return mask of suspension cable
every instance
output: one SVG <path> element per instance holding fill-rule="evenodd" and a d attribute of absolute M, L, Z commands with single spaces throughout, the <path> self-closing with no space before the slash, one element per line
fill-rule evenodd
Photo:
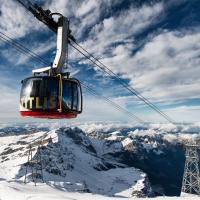
<path fill-rule="evenodd" d="M 92 89 L 92 88 L 85 84 L 81 82 L 81 85 L 89 91 L 92 95 L 98 97 L 99 99 L 99 97 L 104 100 L 108 103 L 110 104 L 118 110 L 123 112 L 127 114 L 132 118 L 134 118 L 134 120 L 136 120 L 141 123 L 145 123 L 142 119 L 136 116 L 136 115 L 120 106 L 116 103 L 112 101 L 108 98 L 102 95 L 96 91 Z"/>
<path fill-rule="evenodd" d="M 22 53 L 27 54 L 25 55 L 29 56 L 34 59 L 41 63 L 46 64 L 44 65 L 49 65 L 49 62 L 48 62 L 38 55 L 29 49 L 25 47 L 25 46 L 14 40 L 10 37 L 4 33 L 0 32 L 0 39 L 10 45 L 14 47 L 20 51 Z"/>
<path fill-rule="evenodd" d="M 15 0 L 20 3 L 24 8 L 29 10 L 31 8 L 29 7 L 34 7 L 34 5 L 31 1 L 27 0 L 25 1 L 28 3 L 26 3 L 22 0 Z"/>
<path fill-rule="evenodd" d="M 156 106 L 151 102 L 139 93 L 137 90 L 130 86 L 121 78 L 115 73 L 111 70 L 105 65 L 86 50 L 80 45 L 77 42 L 73 41 L 79 48 L 75 47 L 75 45 L 73 45 L 70 41 L 70 45 L 86 58 L 89 60 L 99 68 L 110 76 L 115 78 L 120 84 L 134 95 L 139 99 L 142 101 L 151 108 L 163 117 L 169 122 L 173 124 L 175 124 L 174 120 L 173 120 Z M 84 51 L 81 51 L 82 50 Z M 94 59 L 91 59 L 92 58 Z"/>

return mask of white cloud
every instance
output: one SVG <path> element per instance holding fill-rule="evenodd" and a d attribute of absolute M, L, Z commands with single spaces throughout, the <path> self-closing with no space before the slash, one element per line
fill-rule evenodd
<path fill-rule="evenodd" d="M 199 122 L 199 116 L 200 110 L 200 106 L 178 106 L 174 108 L 169 108 L 164 110 L 169 116 L 173 116 L 174 119 L 179 122 Z"/>
<path fill-rule="evenodd" d="M 49 9 L 53 12 L 58 12 L 64 15 L 64 16 L 68 16 L 72 14 L 75 8 L 75 4 L 77 3 L 77 0 L 74 0 L 72 4 L 71 1 L 67 0 L 63 1 L 64 0 L 53 0 L 51 1 L 46 1 L 44 7 L 44 9 Z"/>
<path fill-rule="evenodd" d="M 149 41 L 145 45 L 141 50 L 134 55 L 130 54 L 134 48 L 133 44 L 129 44 L 127 49 L 127 44 L 116 47 L 113 51 L 113 55 L 109 57 L 102 59 L 102 61 L 112 68 L 115 72 L 122 73 L 124 77 L 129 78 L 133 87 L 143 91 L 143 95 L 156 101 L 164 101 L 182 99 L 187 99 L 200 97 L 200 68 L 198 67 L 200 63 L 200 59 L 198 55 L 200 54 L 199 46 L 200 42 L 200 35 L 197 31 L 193 33 L 187 32 L 181 36 L 179 32 L 163 32 L 158 35 L 156 35 Z M 128 47 L 132 45 L 132 48 Z"/>
<path fill-rule="evenodd" d="M 24 36 L 34 30 L 38 30 L 40 27 L 39 23 L 37 21 L 30 13 L 26 12 L 24 8 L 18 3 L 16 1 L 12 0 L 6 1 L 8 0 L 2 0 L 0 6 L 1 16 L 0 25 L 1 31 L 2 31 L 7 34 L 12 34 L 13 38 L 23 37 Z"/>
<path fill-rule="evenodd" d="M 76 16 L 81 17 L 84 15 L 88 14 L 90 12 L 97 7 L 97 3 L 100 1 L 88 0 L 86 2 L 85 0 L 77 10 L 76 15 Z"/>
<path fill-rule="evenodd" d="M 133 64 L 133 70 L 137 71 L 137 73 L 133 73 L 135 79 L 133 82 L 136 88 L 143 88 L 144 91 L 147 91 L 148 96 L 166 100 L 171 99 L 190 98 L 194 98 L 199 97 L 200 91 L 200 79 L 198 75 L 200 72 L 200 68 L 197 66 L 200 64 L 200 60 L 197 56 L 200 52 L 199 48 L 200 36 L 199 32 L 191 33 L 186 33 L 180 36 L 178 32 L 166 32 L 154 37 L 151 41 L 146 44 L 145 47 L 132 58 Z"/>
<path fill-rule="evenodd" d="M 139 8 L 132 8 L 132 7 L 128 10 L 122 12 L 117 16 L 111 16 L 110 18 L 106 18 L 101 22 L 97 24 L 92 28 L 89 39 L 86 40 L 83 44 L 88 50 L 89 48 L 91 52 L 98 56 L 100 55 L 102 56 L 106 56 L 108 55 L 104 55 L 106 50 L 112 50 L 110 46 L 111 45 L 117 42 L 121 42 L 125 43 L 126 48 L 128 44 L 133 50 L 134 45 L 133 40 L 134 42 L 133 34 L 135 34 L 143 29 L 152 23 L 155 17 L 156 16 L 161 12 L 163 8 L 163 4 L 156 4 L 152 7 L 144 5 L 143 7 Z M 113 58 L 114 56 L 115 55 L 110 56 Z M 121 50 L 125 53 L 123 49 Z M 127 38 L 131 37 L 131 39 Z"/>
<path fill-rule="evenodd" d="M 10 85 L 10 80 L 6 75 L 8 74 L 5 74 L 0 76 L 0 93 L 2 98 L 0 98 L 0 122 L 5 122 L 10 119 L 17 118 L 19 117 L 19 92 L 15 86 L 15 88 L 11 86 Z"/>
<path fill-rule="evenodd" d="M 102 98 L 97 97 L 85 96 L 84 94 L 83 109 L 83 113 L 76 119 L 79 121 L 127 121 L 138 122 L 128 117 L 126 113 L 123 112 L 118 110 L 110 104 L 101 99 Z"/>

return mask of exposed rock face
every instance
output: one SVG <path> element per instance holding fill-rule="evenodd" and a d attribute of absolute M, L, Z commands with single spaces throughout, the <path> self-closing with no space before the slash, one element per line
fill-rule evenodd
<path fill-rule="evenodd" d="M 140 180 L 137 184 L 142 186 L 137 188 L 137 190 L 135 187 L 132 193 L 132 196 L 137 197 L 143 198 L 147 196 L 150 197 L 154 195 L 154 193 L 153 193 L 151 185 L 147 176 L 145 176 L 145 179 L 141 181 Z"/>
<path fill-rule="evenodd" d="M 82 130 L 77 127 L 73 128 L 74 129 L 70 128 L 62 128 L 56 131 L 59 133 L 63 135 L 65 135 L 73 140 L 74 143 L 81 146 L 83 149 L 92 153 L 95 153 L 96 155 L 96 152 L 89 138 L 85 136 L 85 134 Z"/>

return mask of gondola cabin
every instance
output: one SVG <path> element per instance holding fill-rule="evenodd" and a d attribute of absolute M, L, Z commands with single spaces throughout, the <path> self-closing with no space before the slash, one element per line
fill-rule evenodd
<path fill-rule="evenodd" d="M 27 78 L 22 81 L 22 85 L 20 97 L 20 114 L 25 117 L 47 118 L 51 119 L 74 118 L 82 112 L 82 97 L 81 86 L 79 81 L 73 78 L 64 78 L 61 76 L 52 77 L 54 76 L 38 76 L 32 77 Z"/>
<path fill-rule="evenodd" d="M 45 16 L 47 19 L 47 25 L 50 21 L 49 27 L 56 32 L 57 36 L 57 43 L 56 54 L 53 62 L 50 66 L 32 70 L 33 76 L 25 79 L 22 81 L 22 85 L 20 97 L 20 114 L 25 117 L 47 118 L 51 119 L 74 118 L 82 112 L 82 94 L 80 82 L 76 79 L 69 77 L 70 73 L 69 72 L 63 73 L 63 67 L 66 62 L 67 64 L 68 56 L 68 44 L 71 32 L 69 28 L 69 20 L 65 17 L 58 13 L 51 13 L 47 12 Z M 53 14 L 58 16 L 58 20 L 54 22 Z"/>

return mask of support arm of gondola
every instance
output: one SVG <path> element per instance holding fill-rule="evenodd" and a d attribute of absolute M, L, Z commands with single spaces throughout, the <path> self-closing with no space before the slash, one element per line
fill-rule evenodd
<path fill-rule="evenodd" d="M 68 45 L 70 32 L 69 29 L 69 20 L 65 17 L 60 14 L 56 13 L 51 14 L 51 17 L 56 14 L 59 18 L 58 17 L 58 22 L 56 22 L 57 30 L 57 40 L 56 55 L 53 62 L 52 66 L 47 67 L 38 69 L 32 71 L 34 75 L 35 74 L 46 73 L 54 74 L 58 74 L 62 73 L 62 70 L 65 62 L 66 56 L 68 53 Z"/>
<path fill-rule="evenodd" d="M 68 54 L 68 46 L 69 28 L 69 21 L 66 17 L 62 16 L 58 19 L 57 37 L 57 46 L 56 55 L 53 64 L 52 69 L 54 70 L 55 68 L 57 74 L 62 72 L 62 68 L 64 64 L 66 58 L 66 54 Z"/>

